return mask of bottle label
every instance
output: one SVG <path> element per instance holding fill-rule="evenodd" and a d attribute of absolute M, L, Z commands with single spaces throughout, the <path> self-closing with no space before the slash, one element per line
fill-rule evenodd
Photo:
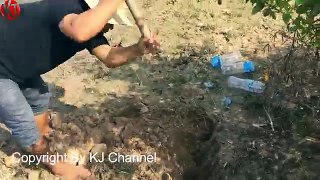
<path fill-rule="evenodd" d="M 247 85 L 249 90 L 253 92 L 254 92 L 253 86 L 253 82 L 255 81 L 252 81 L 247 84 L 249 85 Z"/>
<path fill-rule="evenodd" d="M 261 87 L 254 87 L 254 82 L 256 81 L 250 81 L 250 83 L 249 81 L 247 85 L 249 89 L 251 92 L 258 92 L 260 89 L 260 91 L 264 89 Z"/>

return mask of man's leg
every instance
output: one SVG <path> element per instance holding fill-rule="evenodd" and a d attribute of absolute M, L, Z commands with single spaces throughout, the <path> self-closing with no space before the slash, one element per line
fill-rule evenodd
<path fill-rule="evenodd" d="M 47 85 L 40 76 L 29 80 L 25 83 L 25 84 L 21 86 L 22 92 L 26 99 L 28 103 L 31 107 L 34 115 L 36 124 L 42 136 L 46 136 L 51 133 L 52 130 L 49 125 L 49 119 L 48 106 L 51 94 L 50 93 Z"/>
<path fill-rule="evenodd" d="M 21 92 L 17 84 L 11 80 L 7 79 L 0 79 L 0 118 L 4 123 L 12 132 L 12 134 L 22 148 L 26 148 L 40 141 L 40 134 L 34 121 L 34 116 L 31 108 L 27 102 L 25 98 Z"/>
<path fill-rule="evenodd" d="M 47 153 L 52 154 L 49 149 L 46 139 L 41 135 L 39 130 L 35 122 L 35 118 L 31 107 L 24 96 L 19 87 L 16 83 L 8 79 L 0 79 L 0 118 L 8 128 L 12 131 L 12 135 L 18 140 L 20 146 L 28 152 L 36 155 L 47 154 Z M 91 174 L 89 171 L 83 168 L 61 162 L 54 164 L 49 164 L 51 162 L 43 161 L 52 171 L 54 173 L 61 176 L 71 180 L 77 179 L 80 177 L 87 177 Z"/>

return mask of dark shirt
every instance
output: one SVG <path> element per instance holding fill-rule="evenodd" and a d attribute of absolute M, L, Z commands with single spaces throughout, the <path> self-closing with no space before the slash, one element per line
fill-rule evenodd
<path fill-rule="evenodd" d="M 69 59 L 81 50 L 87 49 L 92 53 L 92 49 L 100 45 L 108 43 L 102 32 L 90 40 L 84 43 L 78 43 L 64 35 L 59 29 L 58 25 L 65 15 L 72 13 L 80 14 L 88 9 L 88 7 L 84 2 L 84 0 L 50 0 L 34 1 L 23 0 L 23 4 L 19 3 L 21 10 L 21 14 L 17 19 L 10 21 L 5 18 L 0 16 L 0 78 L 8 78 L 18 83 L 23 82 L 28 79 L 35 77 L 48 72 Z"/>

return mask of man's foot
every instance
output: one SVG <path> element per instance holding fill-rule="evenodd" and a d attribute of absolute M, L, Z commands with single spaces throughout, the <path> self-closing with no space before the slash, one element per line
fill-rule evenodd
<path fill-rule="evenodd" d="M 36 116 L 35 117 L 35 121 L 37 126 L 40 131 L 40 134 L 43 136 L 47 137 L 51 134 L 52 134 L 53 129 L 52 131 L 52 129 L 49 125 L 49 112 L 45 112 L 45 113 L 40 114 Z"/>
<path fill-rule="evenodd" d="M 58 163 L 51 167 L 51 169 L 53 174 L 62 177 L 63 180 L 71 180 L 86 179 L 91 178 L 92 176 L 91 172 L 87 169 L 83 167 L 74 165 L 73 164 L 63 163 Z"/>
<path fill-rule="evenodd" d="M 45 137 L 50 137 L 53 133 L 53 129 L 48 126 L 49 127 L 45 127 L 44 134 Z"/>

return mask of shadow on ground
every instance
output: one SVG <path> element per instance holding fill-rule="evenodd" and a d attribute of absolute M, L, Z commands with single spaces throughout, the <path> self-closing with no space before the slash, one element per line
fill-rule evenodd
<path fill-rule="evenodd" d="M 142 153 L 155 151 L 160 159 L 157 165 L 115 164 L 104 167 L 100 165 L 94 166 L 101 179 L 110 169 L 117 174 L 127 174 L 127 178 L 140 177 L 161 177 L 166 178 L 168 174 L 176 179 L 218 179 L 222 177 L 231 178 L 264 178 L 268 179 L 281 178 L 289 178 L 296 175 L 309 178 L 316 177 L 316 172 L 314 168 L 314 158 L 318 157 L 314 148 L 319 149 L 318 144 L 307 142 L 298 144 L 296 134 L 296 121 L 301 121 L 302 116 L 298 116 L 294 112 L 300 107 L 297 101 L 290 102 L 287 97 L 282 96 L 272 99 L 276 88 L 281 93 L 281 86 L 271 86 L 264 95 L 249 94 L 238 90 L 226 88 L 226 77 L 222 76 L 217 70 L 213 70 L 208 61 L 213 49 L 212 47 L 185 47 L 180 54 L 174 57 L 159 55 L 153 58 L 140 59 L 126 66 L 106 71 L 98 68 L 99 62 L 96 68 L 81 67 L 77 73 L 83 73 L 83 69 L 90 72 L 97 82 L 106 81 L 115 83 L 126 82 L 125 88 L 120 87 L 124 84 L 114 85 L 111 90 L 106 87 L 102 88 L 103 83 L 98 83 L 98 87 L 94 86 L 87 88 L 87 92 L 100 96 L 99 103 L 82 106 L 74 111 L 78 115 L 65 122 L 72 122 L 83 132 L 88 132 L 87 137 L 93 137 L 96 143 L 106 143 L 109 151 L 119 151 L 123 153 Z M 254 59 L 257 64 L 257 71 L 253 74 L 246 74 L 240 76 L 259 80 L 263 75 L 263 67 L 271 67 L 264 64 L 273 59 L 282 57 L 289 49 L 285 48 L 276 51 L 284 54 L 271 54 L 266 58 L 249 55 L 253 52 L 244 52 L 250 59 Z M 231 108 L 224 108 L 220 103 L 223 96 L 230 96 L 234 100 Z M 269 124 L 270 117 L 274 122 L 274 132 Z M 205 82 L 213 82 L 213 87 L 206 87 Z M 88 128 L 89 121 L 94 121 L 95 126 Z M 294 107 L 285 108 L 289 103 L 294 103 Z M 307 116 L 316 120 L 319 114 L 315 116 Z M 64 103 L 58 100 L 60 108 Z M 82 117 L 91 114 L 88 119 Z M 305 111 L 304 116 L 312 111 Z M 273 75 L 280 78 L 279 74 Z"/>
<path fill-rule="evenodd" d="M 107 145 L 107 154 L 111 152 L 120 152 L 124 154 L 142 154 L 156 152 L 158 159 L 157 163 L 143 163 L 139 164 L 121 163 L 113 164 L 107 161 L 105 167 L 100 164 L 90 165 L 92 170 L 102 179 L 110 178 L 110 172 L 115 172 L 115 177 L 124 176 L 129 179 L 134 177 L 147 178 L 160 178 L 164 179 L 172 177 L 176 179 L 198 179 L 217 178 L 221 175 L 217 173 L 220 168 L 219 159 L 217 155 L 220 148 L 216 138 L 216 127 L 221 118 L 217 114 L 208 115 L 204 107 L 197 106 L 199 102 L 213 103 L 205 100 L 206 92 L 202 84 L 205 80 L 209 80 L 204 70 L 198 74 L 189 74 L 200 66 L 208 66 L 198 61 L 189 59 L 198 55 L 179 56 L 179 60 L 173 59 L 171 64 L 166 57 L 158 57 L 154 59 L 134 61 L 138 64 L 133 64 L 116 69 L 112 69 L 109 74 L 104 71 L 92 69 L 88 73 L 93 74 L 100 87 L 99 80 L 117 82 L 129 81 L 129 87 L 121 87 L 122 84 L 113 86 L 111 90 L 106 87 L 106 89 L 91 87 L 83 90 L 87 93 L 92 93 L 99 97 L 99 103 L 77 107 L 71 107 L 60 100 L 65 94 L 62 87 L 54 84 L 54 88 L 57 93 L 52 103 L 53 111 L 65 111 L 65 116 L 62 126 L 62 132 L 71 134 L 72 130 L 67 127 L 75 126 L 74 129 L 80 134 L 72 135 L 72 142 L 76 144 L 85 144 L 88 139 L 92 138 L 95 143 L 103 143 Z M 187 73 L 191 77 L 184 77 Z M 213 91 L 219 91 L 219 87 Z M 199 76 L 196 80 L 194 76 Z M 191 69 L 190 65 L 195 67 Z"/>
<path fill-rule="evenodd" d="M 223 178 L 230 179 L 271 179 L 301 177 L 312 179 L 318 175 L 317 170 L 319 143 L 310 141 L 298 142 L 301 137 L 297 138 L 294 130 L 296 126 L 292 119 L 295 110 L 301 107 L 296 103 L 293 109 L 283 108 L 283 104 L 266 108 L 266 103 L 271 94 L 255 95 L 226 87 L 226 77 L 222 76 L 218 70 L 212 69 L 208 60 L 213 51 L 213 47 L 186 47 L 180 55 L 169 57 L 160 54 L 152 58 L 138 59 L 130 64 L 116 69 L 105 70 L 99 62 L 75 62 L 77 66 L 74 73 L 75 78 L 87 74 L 74 89 L 58 84 L 52 84 L 53 90 L 53 97 L 51 105 L 52 112 L 63 112 L 62 122 L 54 122 L 56 133 L 52 141 L 52 147 L 61 151 L 65 151 L 71 147 L 79 151 L 78 154 L 87 154 L 91 152 L 103 152 L 107 155 L 111 152 L 118 152 L 124 154 L 145 154 L 157 152 L 157 163 L 111 163 L 105 155 L 105 162 L 77 162 L 86 165 L 95 173 L 97 179 L 131 179 L 135 178 L 156 179 L 219 179 Z M 253 74 L 240 75 L 258 80 L 263 76 L 263 60 L 267 59 L 272 60 L 272 58 L 249 57 L 257 62 L 257 71 Z M 233 104 L 229 109 L 221 105 L 221 99 L 226 96 L 233 98 Z M 303 117 L 318 120 L 319 113 L 311 117 L 309 111 L 300 116 L 295 116 L 299 121 Z M 67 98 L 77 98 L 84 102 L 66 103 Z M 269 123 L 270 118 L 274 122 L 274 132 Z M 207 87 L 205 82 L 211 82 L 213 86 Z M 10 143 L 1 147 L 5 149 L 11 146 Z"/>

